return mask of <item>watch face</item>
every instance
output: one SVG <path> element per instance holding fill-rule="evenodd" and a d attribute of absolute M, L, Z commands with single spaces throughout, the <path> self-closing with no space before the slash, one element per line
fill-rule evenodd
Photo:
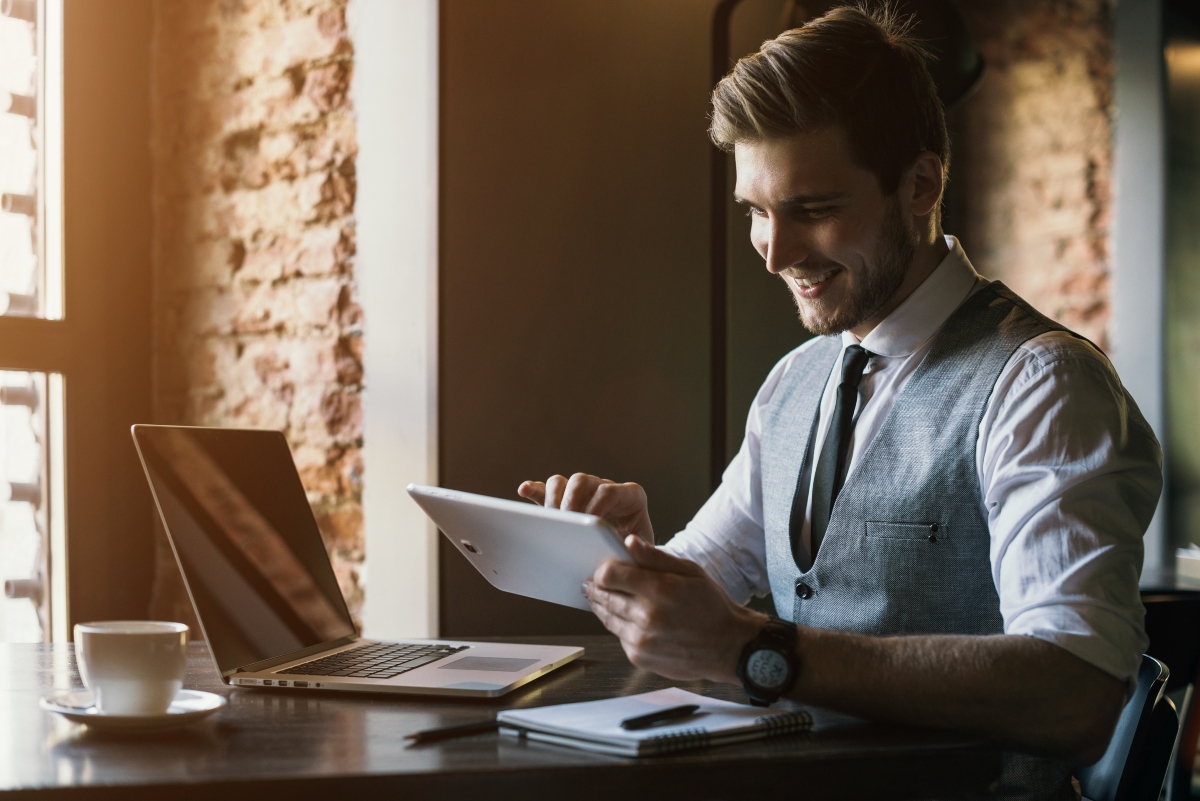
<path fill-rule="evenodd" d="M 761 649 L 752 653 L 746 663 L 746 677 L 754 684 L 764 689 L 769 690 L 781 687 L 786 683 L 789 675 L 789 664 L 784 655 L 775 650 Z"/>

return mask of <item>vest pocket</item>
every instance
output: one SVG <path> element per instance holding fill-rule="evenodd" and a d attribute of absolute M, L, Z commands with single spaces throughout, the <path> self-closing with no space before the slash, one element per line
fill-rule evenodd
<path fill-rule="evenodd" d="M 964 634 L 996 633 L 1003 629 L 989 558 L 990 538 L 967 521 L 952 526 L 931 522 L 863 521 L 858 538 L 848 537 L 839 542 L 846 544 L 843 557 L 853 565 L 838 577 L 847 584 L 846 596 L 856 599 L 851 603 L 870 614 L 870 624 L 853 629 L 865 633 L 886 635 L 951 633 Z M 828 605 L 831 581 L 825 578 L 820 589 Z M 816 570 L 830 570 L 829 562 L 822 564 L 818 555 Z M 839 540 L 828 535 L 822 551 Z M 821 622 L 827 629 L 840 627 Z"/>
<path fill-rule="evenodd" d="M 903 522 L 865 521 L 865 537 L 894 540 L 922 540 L 935 542 L 949 534 L 948 528 L 945 524 L 934 522 L 915 523 Z"/>

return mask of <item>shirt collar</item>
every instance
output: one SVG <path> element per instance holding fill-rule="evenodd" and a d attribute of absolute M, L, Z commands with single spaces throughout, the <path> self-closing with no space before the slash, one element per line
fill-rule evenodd
<path fill-rule="evenodd" d="M 930 276 L 920 285 L 890 314 L 869 333 L 861 342 L 848 330 L 842 333 L 842 345 L 859 344 L 871 353 L 886 357 L 906 357 L 917 351 L 936 333 L 963 301 L 979 286 L 988 282 L 977 273 L 957 239 L 952 236 L 945 236 L 946 242 L 950 250 Z"/>

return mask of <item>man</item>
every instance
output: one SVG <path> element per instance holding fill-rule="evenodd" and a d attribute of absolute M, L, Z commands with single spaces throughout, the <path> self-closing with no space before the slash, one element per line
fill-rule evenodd
<path fill-rule="evenodd" d="M 617 636 L 634 664 L 668 677 L 741 683 L 760 704 L 782 696 L 871 718 L 941 726 L 986 736 L 1007 747 L 1000 798 L 1056 798 L 1069 791 L 1070 768 L 1096 760 L 1104 751 L 1146 646 L 1138 588 L 1143 536 L 1161 492 L 1161 455 L 1155 438 L 1102 353 L 975 272 L 957 240 L 942 235 L 939 212 L 949 155 L 943 113 L 920 51 L 900 23 L 889 15 L 842 8 L 772 41 L 739 63 L 714 91 L 711 136 L 736 157 L 736 196 L 752 216 L 752 244 L 793 293 L 802 323 L 818 335 L 777 364 L 752 405 L 744 442 L 718 489 L 685 530 L 657 550 L 642 488 L 580 474 L 521 485 L 520 494 L 539 503 L 601 515 L 622 531 L 635 564 L 606 563 L 583 588 L 597 616 Z M 741 605 L 771 591 L 779 621 Z"/>

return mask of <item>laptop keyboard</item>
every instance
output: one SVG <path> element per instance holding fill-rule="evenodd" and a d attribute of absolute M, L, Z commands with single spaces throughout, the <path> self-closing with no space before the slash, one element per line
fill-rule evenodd
<path fill-rule="evenodd" d="M 278 672 L 284 674 L 366 678 L 390 678 L 465 650 L 468 646 L 453 647 L 448 645 L 432 644 L 373 643 L 344 651 Z"/>

